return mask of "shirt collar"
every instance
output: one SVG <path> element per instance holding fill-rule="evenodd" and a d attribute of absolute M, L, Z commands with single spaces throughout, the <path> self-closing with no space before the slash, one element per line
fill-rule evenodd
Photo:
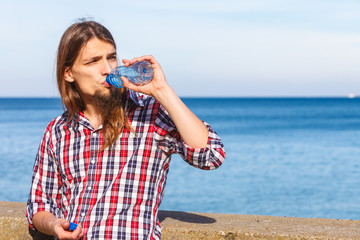
<path fill-rule="evenodd" d="M 82 111 L 79 114 L 78 123 L 84 126 L 89 129 L 95 130 L 97 129 L 94 129 L 90 123 L 90 122 L 87 117 L 86 117 Z M 102 128 L 102 124 L 101 124 L 98 129 L 101 129 Z"/>
<path fill-rule="evenodd" d="M 144 94 L 133 91 L 134 90 L 127 89 L 129 98 L 137 105 L 143 107 L 145 106 L 145 101 L 149 96 Z"/>

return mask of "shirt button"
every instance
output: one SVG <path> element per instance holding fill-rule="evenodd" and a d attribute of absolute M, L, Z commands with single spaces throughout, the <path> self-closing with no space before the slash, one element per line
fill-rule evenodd
<path fill-rule="evenodd" d="M 85 215 L 85 213 L 81 213 L 81 216 L 84 217 Z"/>
<path fill-rule="evenodd" d="M 95 160 L 91 160 L 91 163 L 94 164 L 95 164 Z"/>
<path fill-rule="evenodd" d="M 93 188 L 90 186 L 86 189 L 91 190 Z"/>

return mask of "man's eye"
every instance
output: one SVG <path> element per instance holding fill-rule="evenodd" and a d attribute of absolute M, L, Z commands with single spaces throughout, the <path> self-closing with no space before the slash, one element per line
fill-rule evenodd
<path fill-rule="evenodd" d="M 97 60 L 94 60 L 90 61 L 86 63 L 87 65 L 93 63 L 97 62 L 95 61 Z"/>

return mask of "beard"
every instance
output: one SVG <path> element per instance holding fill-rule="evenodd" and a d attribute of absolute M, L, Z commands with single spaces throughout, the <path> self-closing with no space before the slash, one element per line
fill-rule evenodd
<path fill-rule="evenodd" d="M 103 119 L 107 119 L 115 109 L 120 108 L 122 107 L 123 103 L 122 89 L 110 87 L 110 94 L 105 94 L 100 91 L 96 91 L 93 97 L 94 103 L 101 111 Z"/>

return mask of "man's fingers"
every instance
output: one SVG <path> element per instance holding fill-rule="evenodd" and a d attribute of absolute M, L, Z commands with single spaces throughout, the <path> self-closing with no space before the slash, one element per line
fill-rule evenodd
<path fill-rule="evenodd" d="M 73 233 L 76 237 L 76 240 L 80 239 L 83 235 L 83 230 L 81 226 L 82 225 L 78 225 L 76 229 L 75 229 Z"/>
<path fill-rule="evenodd" d="M 131 83 L 127 78 L 122 76 L 121 79 L 122 80 L 125 87 L 134 91 L 138 91 L 138 86 L 135 86 L 137 85 Z"/>

